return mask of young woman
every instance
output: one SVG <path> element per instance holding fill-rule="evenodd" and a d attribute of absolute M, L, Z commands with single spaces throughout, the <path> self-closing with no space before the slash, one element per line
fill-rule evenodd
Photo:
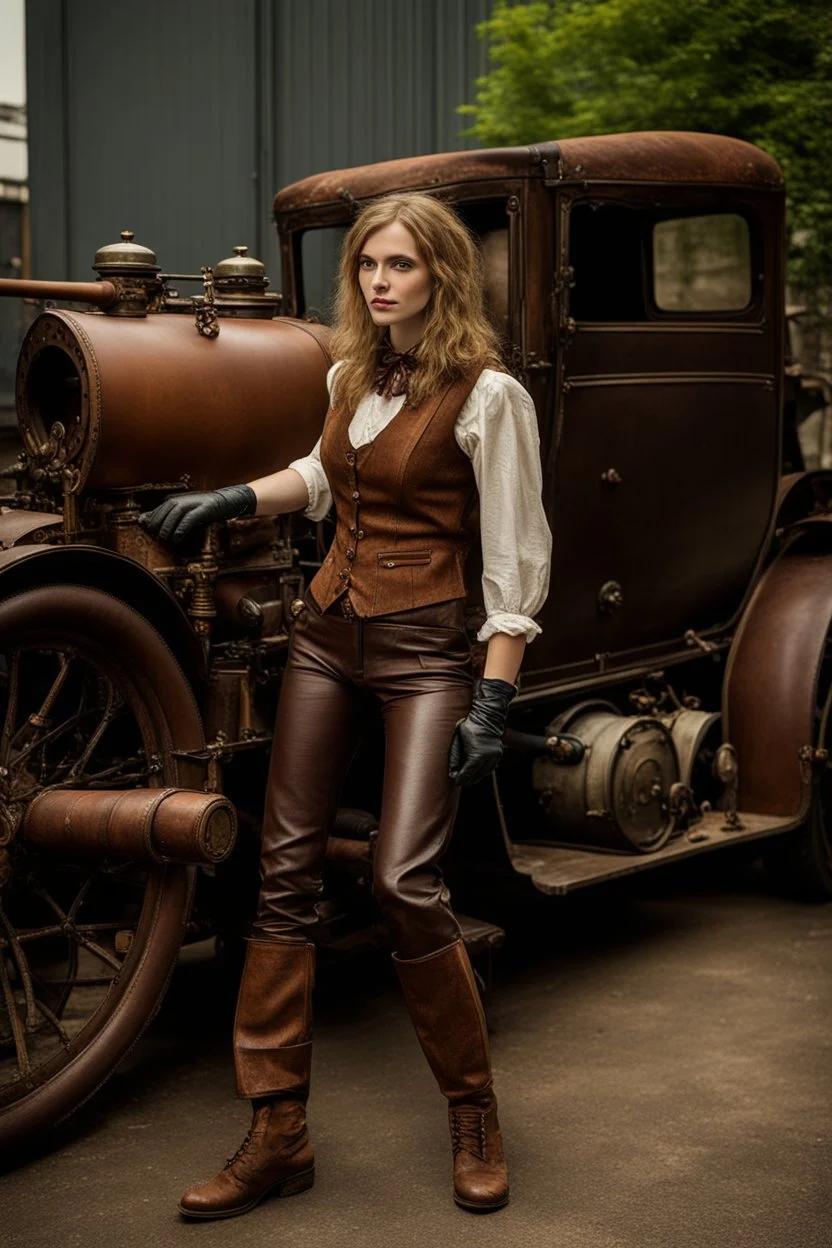
<path fill-rule="evenodd" d="M 552 540 L 541 504 L 541 470 L 535 410 L 529 394 L 501 365 L 496 337 L 485 315 L 478 248 L 454 212 L 427 194 L 401 193 L 377 199 L 362 210 L 344 239 L 339 271 L 329 409 L 321 438 L 310 455 L 265 478 L 205 494 L 175 496 L 145 517 L 146 527 L 163 541 L 180 541 L 207 523 L 247 514 L 274 514 L 297 510 L 316 520 L 336 506 L 336 536 L 295 620 L 280 696 L 266 793 L 258 912 L 252 927 L 235 1020 L 234 1047 L 238 1095 L 252 1100 L 253 1124 L 242 1145 L 216 1178 L 185 1193 L 178 1209 L 190 1219 L 243 1214 L 268 1193 L 286 1195 L 311 1187 L 314 1171 L 305 1113 L 310 1078 L 315 924 L 325 846 L 350 755 L 351 724 L 360 698 L 373 697 L 383 717 L 386 741 L 383 795 L 373 870 L 373 889 L 390 930 L 395 965 L 423 1051 L 448 1102 L 454 1161 L 454 1199 L 464 1210 L 492 1210 L 506 1205 L 509 1193 L 482 1004 L 438 864 L 452 833 L 461 787 L 487 776 L 501 757 L 506 718 L 526 643 L 541 631 L 533 619 L 547 595 Z M 483 677 L 475 684 L 464 615 L 466 553 L 481 539 L 486 620 L 477 638 L 488 643 Z"/>

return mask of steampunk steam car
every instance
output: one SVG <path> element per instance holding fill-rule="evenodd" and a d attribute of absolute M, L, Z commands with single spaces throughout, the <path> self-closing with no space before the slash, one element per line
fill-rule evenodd
<path fill-rule="evenodd" d="M 337 247 L 359 204 L 391 189 L 423 189 L 454 203 L 483 249 L 490 312 L 504 340 L 507 363 L 533 395 L 539 415 L 545 503 L 554 538 L 551 590 L 522 668 L 502 763 L 489 781 L 464 792 L 447 871 L 455 890 L 472 881 L 554 894 L 760 837 L 810 895 L 832 896 L 828 758 L 832 549 L 829 473 L 782 472 L 784 429 L 784 181 L 774 161 L 753 146 L 719 136 L 649 132 L 401 160 L 314 176 L 280 191 L 274 203 L 284 274 L 279 296 L 246 248 L 198 275 L 165 273 L 129 232 L 97 253 L 93 283 L 4 282 L 4 293 L 49 298 L 24 339 L 16 381 L 23 450 L 0 504 L 0 1131 L 6 1144 L 65 1115 L 101 1085 L 158 1008 L 183 939 L 239 933 L 256 899 L 258 828 L 276 700 L 298 598 L 328 549 L 333 522 L 310 523 L 299 513 L 216 525 L 188 555 L 156 544 L 136 521 L 169 492 L 240 483 L 278 469 L 313 447 L 327 410 L 328 306 Z M 337 953 L 378 931 L 369 888 L 382 747 L 369 724 L 330 841 L 321 945 Z M 483 618 L 475 556 L 468 575 L 471 637 Z M 189 280 L 203 283 L 198 295 L 178 293 Z"/>

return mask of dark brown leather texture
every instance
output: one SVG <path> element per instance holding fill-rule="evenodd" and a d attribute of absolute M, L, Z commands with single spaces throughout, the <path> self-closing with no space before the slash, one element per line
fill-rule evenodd
<path fill-rule="evenodd" d="M 498 1117 L 496 1098 L 490 1090 L 467 1103 L 449 1107 L 449 1120 L 454 1158 L 454 1197 L 457 1204 L 464 1208 L 475 1211 L 488 1210 L 503 1207 L 509 1200 L 508 1175 Z"/>
<path fill-rule="evenodd" d="M 441 949 L 420 958 L 404 959 L 394 953 L 393 960 L 421 1046 L 442 1093 L 453 1103 L 460 1102 L 491 1087 L 492 1080 L 486 1022 L 482 1005 L 464 942 L 460 939 Z"/>
<path fill-rule="evenodd" d="M 268 941 L 253 939 L 248 941 L 246 958 L 236 1011 L 234 1033 L 234 1049 L 237 1092 L 241 1098 L 252 1098 L 293 1091 L 303 1100 L 308 1096 L 312 1053 L 312 992 L 314 981 L 314 946 L 308 942 Z"/>
<path fill-rule="evenodd" d="M 265 1195 L 288 1196 L 311 1188 L 314 1182 L 314 1158 L 307 1128 L 305 1106 L 302 1102 L 279 1098 L 255 1107 L 251 1126 L 241 1146 L 219 1174 L 209 1181 L 194 1187 L 184 1194 L 179 1205 L 179 1212 L 190 1219 L 210 1219 L 236 1216 L 251 1210 Z"/>
<path fill-rule="evenodd" d="M 380 709 L 386 733 L 384 785 L 374 863 L 373 887 L 396 949 L 404 956 L 420 956 L 457 940 L 459 929 L 438 864 L 452 833 L 461 790 L 448 777 L 450 743 L 456 723 L 470 708 L 473 690 L 473 668 L 470 643 L 464 629 L 464 604 L 461 598 L 380 618 L 344 619 L 336 602 L 329 613 L 320 613 L 307 590 L 304 607 L 294 624 L 275 725 L 264 812 L 260 902 L 252 934 L 264 938 L 310 935 L 317 921 L 316 904 L 322 893 L 321 874 L 328 836 L 353 747 L 355 724 L 368 699 Z"/>
<path fill-rule="evenodd" d="M 407 402 L 371 442 L 353 449 L 348 436 L 351 413 L 341 407 L 330 407 L 321 439 L 321 461 L 332 491 L 337 520 L 334 542 L 311 584 L 313 596 L 323 611 L 347 589 L 358 615 L 375 616 L 466 595 L 465 560 L 478 535 L 478 494 L 472 463 L 454 440 L 455 422 L 479 375 L 471 371 L 465 378 L 448 386 L 444 392 L 414 409 Z"/>
<path fill-rule="evenodd" d="M 484 1012 L 464 941 L 459 940 L 433 954 L 415 959 L 392 957 L 420 1043 L 441 1091 L 449 1100 L 449 1121 L 454 1159 L 454 1199 L 463 1209 L 485 1211 L 503 1207 L 509 1200 L 508 1174 L 493 1088 L 487 1027 Z"/>

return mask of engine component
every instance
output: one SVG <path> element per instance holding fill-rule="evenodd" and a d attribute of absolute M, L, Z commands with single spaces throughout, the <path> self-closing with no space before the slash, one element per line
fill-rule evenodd
<path fill-rule="evenodd" d="M 325 381 L 328 359 L 322 344 L 326 332 L 283 318 L 268 320 L 230 318 L 218 340 L 209 342 L 194 332 L 192 324 L 179 315 L 149 315 L 140 320 L 52 309 L 37 316 L 23 342 L 17 380 L 19 422 L 25 449 L 32 463 L 57 480 L 66 468 L 76 473 L 74 488 L 114 489 L 155 485 L 203 490 L 247 480 L 281 468 L 315 444 L 328 405 Z"/>
<path fill-rule="evenodd" d="M 720 713 L 685 709 L 661 716 L 662 721 L 670 730 L 679 760 L 680 778 L 683 784 L 694 789 L 694 765 L 707 737 L 720 721 Z"/>
<path fill-rule="evenodd" d="M 596 846 L 612 850 L 644 853 L 661 849 L 675 829 L 671 790 L 680 780 L 680 765 L 670 730 L 655 716 L 624 716 L 607 704 L 582 703 L 554 719 L 545 732 L 547 736 L 562 734 L 567 728 L 587 746 L 582 761 L 567 769 L 546 758 L 536 758 L 533 764 L 532 784 L 553 827 L 552 842 Z"/>

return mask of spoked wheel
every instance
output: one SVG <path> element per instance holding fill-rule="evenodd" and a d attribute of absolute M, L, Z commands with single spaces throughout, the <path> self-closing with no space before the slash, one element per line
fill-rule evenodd
<path fill-rule="evenodd" d="M 173 752 L 204 747 L 200 715 L 187 681 L 163 639 L 143 618 L 116 598 L 86 587 L 46 586 L 0 601 L 0 1146 L 5 1148 L 66 1116 L 102 1084 L 156 1012 L 175 963 L 193 891 L 194 871 L 189 867 L 61 858 L 27 849 L 20 827 L 27 804 L 46 788 L 114 788 L 173 786 L 202 789 L 202 768 L 173 758 Z"/>

